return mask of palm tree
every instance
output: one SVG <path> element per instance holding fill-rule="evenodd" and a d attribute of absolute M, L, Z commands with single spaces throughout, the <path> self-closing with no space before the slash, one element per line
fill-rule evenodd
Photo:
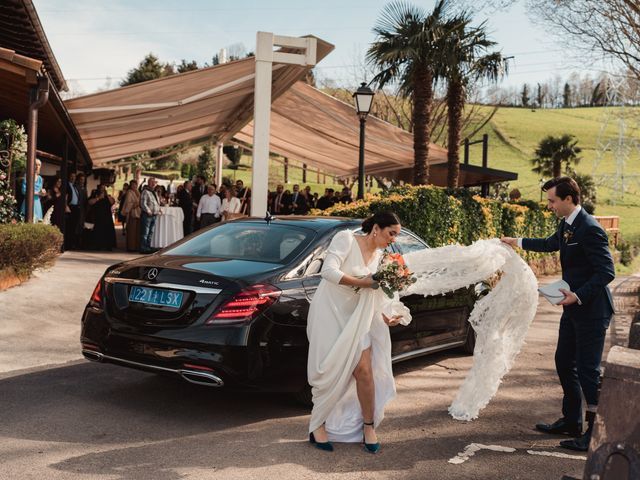
<path fill-rule="evenodd" d="M 560 177 L 562 170 L 562 165 L 565 164 L 565 172 L 571 172 L 571 163 L 577 165 L 581 158 L 577 156 L 581 152 L 581 148 L 577 146 L 578 142 L 573 135 L 568 134 L 564 134 L 558 137 L 548 136 L 541 140 L 535 152 L 536 157 L 530 161 L 534 166 L 531 171 L 539 174 L 542 178 L 554 177 Z"/>
<path fill-rule="evenodd" d="M 372 81 L 380 88 L 390 84 L 397 84 L 399 95 L 404 98 L 411 98 L 413 106 L 412 113 L 412 120 L 414 128 L 414 184 L 426 184 L 428 179 L 428 156 L 431 133 L 431 116 L 434 92 L 434 83 L 440 73 L 439 66 L 442 58 L 441 41 L 445 34 L 446 17 L 451 4 L 450 0 L 439 0 L 429 15 L 422 9 L 402 1 L 393 2 L 385 7 L 373 31 L 376 35 L 376 39 L 371 45 L 367 53 L 367 61 L 380 70 Z"/>
<path fill-rule="evenodd" d="M 486 53 L 497 43 L 488 39 L 484 23 L 477 27 L 470 27 L 471 17 L 464 11 L 447 22 L 447 34 L 444 44 L 443 74 L 447 82 L 447 93 L 446 97 L 448 113 L 448 167 L 447 184 L 450 189 L 458 187 L 459 169 L 459 151 L 463 110 L 466 102 L 468 85 L 473 82 L 480 80 L 495 81 L 505 73 L 506 66 L 502 54 L 498 52 Z"/>

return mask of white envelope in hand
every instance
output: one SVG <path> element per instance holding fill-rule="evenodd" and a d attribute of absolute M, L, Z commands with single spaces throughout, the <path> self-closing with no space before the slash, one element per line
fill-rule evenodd
<path fill-rule="evenodd" d="M 551 304 L 556 305 L 566 297 L 559 289 L 564 289 L 570 292 L 570 286 L 565 280 L 560 280 L 539 288 L 538 290 Z"/>

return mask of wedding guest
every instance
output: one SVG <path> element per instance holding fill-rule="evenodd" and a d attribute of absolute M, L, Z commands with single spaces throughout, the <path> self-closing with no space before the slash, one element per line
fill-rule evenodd
<path fill-rule="evenodd" d="M 251 190 L 249 187 L 245 187 L 242 180 L 237 180 L 235 185 L 236 189 L 236 196 L 240 199 L 241 203 L 241 208 L 240 213 L 246 213 L 250 212 L 251 206 Z"/>
<path fill-rule="evenodd" d="M 41 198 L 46 196 L 46 191 L 43 187 L 43 179 L 40 175 L 41 165 L 41 161 L 37 159 L 35 160 L 34 183 L 33 214 L 33 221 L 35 222 L 42 221 L 43 217 Z M 22 179 L 21 188 L 21 192 L 24 197 L 20 211 L 23 216 L 26 217 L 26 204 L 27 182 L 26 177 Z"/>
<path fill-rule="evenodd" d="M 66 199 L 67 207 L 65 215 L 65 221 L 64 244 L 66 250 L 78 248 L 79 244 L 78 240 L 81 229 L 79 231 L 79 224 L 81 217 L 81 213 L 84 208 L 81 203 L 80 193 L 76 184 L 77 176 L 75 172 L 70 172 L 66 192 Z"/>
<path fill-rule="evenodd" d="M 207 193 L 206 181 L 204 177 L 200 175 L 196 175 L 192 191 L 193 207 L 193 211 L 194 217 L 201 198 Z M 195 218 L 194 221 L 194 230 L 200 229 L 199 219 Z"/>
<path fill-rule="evenodd" d="M 299 189 L 299 185 L 295 184 L 293 186 L 293 191 L 289 199 L 288 198 L 289 206 L 288 204 L 290 214 L 301 215 L 305 215 L 309 209 L 308 205 L 307 200 L 302 194 Z"/>
<path fill-rule="evenodd" d="M 52 207 L 52 214 L 50 218 L 50 223 L 58 227 L 59 230 L 62 231 L 64 222 L 65 210 L 66 207 L 65 202 L 65 195 L 62 188 L 62 180 L 60 177 L 56 176 L 51 183 L 50 187 L 45 198 L 43 211 L 45 216 Z"/>
<path fill-rule="evenodd" d="M 88 201 L 88 204 L 90 208 L 94 226 L 90 236 L 90 245 L 92 249 L 109 251 L 113 249 L 116 245 L 115 229 L 113 221 L 112 207 L 115 203 L 115 199 L 106 193 L 106 185 L 100 184 L 92 193 Z"/>
<path fill-rule="evenodd" d="M 376 453 L 380 448 L 375 429 L 383 419 L 385 404 L 396 395 L 391 363 L 391 347 L 389 327 L 397 324 L 404 318 L 411 319 L 407 307 L 397 307 L 402 315 L 390 315 L 392 303 L 383 293 L 373 291 L 379 286 L 372 276 L 376 271 L 383 249 L 394 242 L 401 229 L 399 218 L 391 212 L 380 212 L 362 222 L 363 235 L 356 235 L 350 230 L 343 230 L 335 235 L 328 249 L 321 272 L 322 279 L 311 302 L 308 316 L 307 333 L 309 339 L 308 380 L 312 388 L 313 406 L 309 429 L 311 443 L 323 450 L 333 451 L 331 441 L 364 443 L 367 452 Z M 355 390 L 357 395 L 350 395 Z"/>
<path fill-rule="evenodd" d="M 138 251 L 140 248 L 140 239 L 141 235 L 140 230 L 141 205 L 140 198 L 140 193 L 138 190 L 136 180 L 131 180 L 130 185 L 123 200 L 121 210 L 122 215 L 125 217 L 127 226 L 126 233 L 126 247 L 128 251 Z"/>
<path fill-rule="evenodd" d="M 129 188 L 129 183 L 125 182 L 122 189 L 119 193 L 117 198 L 118 206 L 116 214 L 116 217 L 122 225 L 122 235 L 126 235 L 126 216 L 122 212 L 122 208 L 125 197 Z"/>
<path fill-rule="evenodd" d="M 317 208 L 321 210 L 325 210 L 330 207 L 334 205 L 333 199 L 334 191 L 332 188 L 325 188 L 325 192 L 323 196 L 319 198 L 317 204 Z"/>
<path fill-rule="evenodd" d="M 183 232 L 185 236 L 191 234 L 193 230 L 193 200 L 191 195 L 192 187 L 192 182 L 187 180 L 183 183 L 181 191 L 180 189 L 177 195 L 178 205 L 183 211 Z"/>
<path fill-rule="evenodd" d="M 151 241 L 155 227 L 156 217 L 161 214 L 160 203 L 154 191 L 156 184 L 156 178 L 150 177 L 141 194 L 141 228 L 140 253 L 152 253 Z"/>
<path fill-rule="evenodd" d="M 286 206 L 289 204 L 287 196 L 284 191 L 284 188 L 282 184 L 278 184 L 274 193 L 270 201 L 270 212 L 273 214 L 282 214 L 286 213 Z"/>
<path fill-rule="evenodd" d="M 222 201 L 221 208 L 222 216 L 225 221 L 230 219 L 230 214 L 236 214 L 240 212 L 241 205 L 240 201 L 236 196 L 235 187 L 230 187 L 225 190 L 225 197 Z"/>
<path fill-rule="evenodd" d="M 207 190 L 205 184 L 206 182 L 203 176 L 197 175 L 194 180 L 193 185 L 192 195 L 194 202 L 199 203 L 200 198 L 205 194 Z"/>
<path fill-rule="evenodd" d="M 211 225 L 220 221 L 221 210 L 221 203 L 220 198 L 216 193 L 216 184 L 209 184 L 207 191 L 207 195 L 202 196 L 197 208 L 196 217 L 200 222 L 200 229 L 210 225 Z"/>
<path fill-rule="evenodd" d="M 236 193 L 237 197 L 241 199 L 244 197 L 247 192 L 244 186 L 244 184 L 242 180 L 238 179 L 235 183 Z"/>
<path fill-rule="evenodd" d="M 347 187 L 343 187 L 339 202 L 345 204 L 350 203 L 354 200 L 352 198 L 350 189 Z"/>
<path fill-rule="evenodd" d="M 75 185 L 78 195 L 78 207 L 79 211 L 78 216 L 78 223 L 75 232 L 75 237 L 72 241 L 73 248 L 83 248 L 83 242 L 84 224 L 87 212 L 88 204 L 88 196 L 85 181 L 86 178 L 84 172 L 78 172 L 76 176 Z"/>
<path fill-rule="evenodd" d="M 546 239 L 502 237 L 502 241 L 513 247 L 517 246 L 529 251 L 546 252 L 560 251 L 560 259 L 562 266 L 562 279 L 569 284 L 570 290 L 560 289 L 565 298 L 558 304 L 563 306 L 555 357 L 556 369 L 563 390 L 562 417 L 551 424 L 541 423 L 536 425 L 536 429 L 549 434 L 565 434 L 576 438 L 560 442 L 560 446 L 573 450 L 588 451 L 598 404 L 598 387 L 600 375 L 600 366 L 606 334 L 614 309 L 613 301 L 608 285 L 615 277 L 615 270 L 606 232 L 594 217 L 588 214 L 580 205 L 580 189 L 576 181 L 568 177 L 557 177 L 545 183 L 541 189 L 547 194 L 547 207 L 561 220 L 556 232 Z M 587 403 L 585 417 L 587 428 L 583 434 L 582 397 Z"/>

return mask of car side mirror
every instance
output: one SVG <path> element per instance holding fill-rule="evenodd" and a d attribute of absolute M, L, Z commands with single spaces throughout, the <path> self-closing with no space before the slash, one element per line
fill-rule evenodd
<path fill-rule="evenodd" d="M 309 265 L 305 272 L 306 277 L 307 276 L 317 274 L 321 271 L 323 263 L 323 259 L 321 258 L 315 258 Z"/>

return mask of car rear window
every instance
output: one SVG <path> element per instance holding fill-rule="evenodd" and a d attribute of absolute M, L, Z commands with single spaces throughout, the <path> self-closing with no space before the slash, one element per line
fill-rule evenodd
<path fill-rule="evenodd" d="M 164 255 L 179 255 L 199 257 L 214 257 L 285 264 L 294 258 L 308 245 L 315 235 L 314 231 L 303 228 L 281 225 L 234 222 L 223 224 L 205 231 L 191 239 L 175 247 L 163 252 Z"/>

